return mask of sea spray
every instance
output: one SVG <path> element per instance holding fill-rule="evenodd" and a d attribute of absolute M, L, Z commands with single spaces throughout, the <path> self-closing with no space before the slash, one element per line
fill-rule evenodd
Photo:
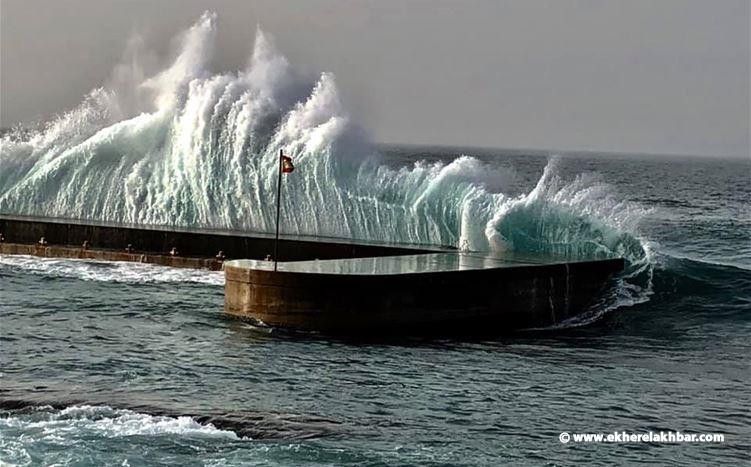
<path fill-rule="evenodd" d="M 259 29 L 247 68 L 234 73 L 212 73 L 207 69 L 216 30 L 214 14 L 206 13 L 181 36 L 181 47 L 172 63 L 146 79 L 137 65 L 119 69 L 117 85 L 93 90 L 79 107 L 55 119 L 42 130 L 29 133 L 13 132 L 4 136 L 0 153 L 0 212 L 19 214 L 164 225 L 230 228 L 261 232 L 273 231 L 277 154 L 282 148 L 295 159 L 297 170 L 285 180 L 282 213 L 282 231 L 287 233 L 394 242 L 447 245 L 475 251 L 517 250 L 573 256 L 624 256 L 632 263 L 643 263 L 647 253 L 633 232 L 641 211 L 638 206 L 616 200 L 607 186 L 591 176 L 580 176 L 568 184 L 559 179 L 556 159 L 550 162 L 535 187 L 529 193 L 512 195 L 504 186 L 504 174 L 471 157 L 462 156 L 449 163 L 419 163 L 397 169 L 384 166 L 363 130 L 353 125 L 341 101 L 333 74 L 323 73 L 313 81 L 300 76 Z"/>

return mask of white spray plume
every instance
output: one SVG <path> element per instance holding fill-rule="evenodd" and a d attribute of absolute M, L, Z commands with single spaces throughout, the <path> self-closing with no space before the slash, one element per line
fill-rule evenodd
<path fill-rule="evenodd" d="M 535 188 L 526 194 L 511 195 L 503 188 L 509 176 L 470 157 L 460 157 L 448 164 L 420 164 L 395 170 L 379 164 L 377 153 L 362 130 L 353 125 L 341 101 L 333 74 L 323 73 L 313 81 L 299 75 L 259 27 L 247 67 L 235 73 L 212 73 L 207 68 L 216 35 L 216 14 L 207 12 L 179 38 L 180 48 L 171 64 L 149 77 L 131 52 L 113 75 L 112 85 L 93 91 L 79 107 L 57 118 L 41 131 L 27 135 L 16 133 L 4 136 L 0 153 L 0 212 L 163 225 L 229 228 L 268 232 L 273 230 L 277 153 L 282 148 L 295 158 L 297 170 L 287 178 L 282 214 L 282 231 L 289 233 L 396 242 L 449 245 L 471 250 L 517 250 L 578 255 L 623 255 L 637 259 L 644 256 L 638 240 L 631 234 L 639 208 L 616 200 L 603 183 L 582 176 L 569 185 L 558 180 L 555 161 L 548 166 Z M 141 51 L 142 45 L 135 41 L 130 48 Z"/>

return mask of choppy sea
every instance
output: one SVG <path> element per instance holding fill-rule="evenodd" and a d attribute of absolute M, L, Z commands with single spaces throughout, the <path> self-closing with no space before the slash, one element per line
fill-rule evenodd
<path fill-rule="evenodd" d="M 384 338 L 362 342 L 260 329 L 223 315 L 222 273 L 163 268 L 149 265 L 0 256 L 0 462 L 10 465 L 492 465 L 747 465 L 751 446 L 751 162 L 738 160 L 583 154 L 567 154 L 556 162 L 558 176 L 566 181 L 589 174 L 608 188 L 610 197 L 640 208 L 629 234 L 649 253 L 618 302 L 606 305 L 587 325 L 479 339 Z M 504 191 L 523 194 L 534 188 L 548 164 L 549 154 L 512 151 L 415 147 L 384 147 L 384 164 L 396 169 L 420 160 L 449 162 L 464 153 L 510 176 Z M 559 433 L 665 432 L 722 433 L 726 441 L 712 444 L 652 443 L 560 443 Z M 518 224 L 504 224 L 507 232 Z"/>

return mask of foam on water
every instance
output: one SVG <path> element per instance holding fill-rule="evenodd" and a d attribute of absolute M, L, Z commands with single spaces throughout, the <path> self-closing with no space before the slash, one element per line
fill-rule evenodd
<path fill-rule="evenodd" d="M 155 416 L 127 410 L 114 409 L 108 406 L 74 405 L 58 411 L 48 407 L 41 407 L 22 415 L 0 417 L 0 425 L 5 429 L 20 428 L 26 430 L 31 437 L 35 431 L 53 442 L 73 430 L 93 432 L 102 437 L 118 437 L 123 436 L 172 434 L 186 436 L 239 439 L 234 432 L 216 429 L 212 424 L 203 425 L 186 416 L 175 417 Z"/>
<path fill-rule="evenodd" d="M 214 271 L 174 268 L 150 264 L 127 262 L 111 262 L 103 261 L 47 258 L 19 255 L 0 255 L 0 269 L 19 270 L 28 273 L 56 277 L 66 277 L 89 281 L 128 283 L 164 283 L 177 282 L 198 283 L 221 286 L 224 284 L 224 276 L 222 271 Z"/>
<path fill-rule="evenodd" d="M 76 405 L 60 410 L 45 406 L 19 412 L 6 413 L 0 416 L 0 450 L 4 459 L 15 465 L 31 465 L 35 463 L 31 453 L 38 451 L 40 446 L 52 447 L 58 446 L 57 450 L 78 446 L 93 438 L 101 440 L 106 439 L 140 436 L 151 437 L 162 437 L 216 440 L 236 440 L 240 439 L 234 432 L 217 429 L 211 424 L 203 425 L 186 416 L 176 417 L 155 416 L 127 410 L 120 410 L 105 406 Z M 68 462 L 80 462 L 84 459 L 74 457 Z"/>
<path fill-rule="evenodd" d="M 135 54 L 116 70 L 116 83 L 92 91 L 80 106 L 33 133 L 15 131 L 3 137 L 0 153 L 0 212 L 148 224 L 229 228 L 273 232 L 278 154 L 281 148 L 293 157 L 297 170 L 285 178 L 281 225 L 284 233 L 381 241 L 447 245 L 475 251 L 511 250 L 593 257 L 624 256 L 637 272 L 650 260 L 634 229 L 645 211 L 635 204 L 622 202 L 595 176 L 585 174 L 565 183 L 559 176 L 558 162 L 553 158 L 532 190 L 519 196 L 505 189 L 505 181 L 512 175 L 461 154 L 452 163 L 419 163 L 398 169 L 386 167 L 362 130 L 352 123 L 341 101 L 333 74 L 323 73 L 314 81 L 298 75 L 260 30 L 247 67 L 234 73 L 211 73 L 207 68 L 216 31 L 214 14 L 206 13 L 181 37 L 181 48 L 168 66 L 147 78 Z"/>

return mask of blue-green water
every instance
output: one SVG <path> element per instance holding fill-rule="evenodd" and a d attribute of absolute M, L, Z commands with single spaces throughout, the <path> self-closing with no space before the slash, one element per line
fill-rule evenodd
<path fill-rule="evenodd" d="M 559 158 L 543 153 L 420 147 L 375 147 L 364 129 L 353 124 L 330 72 L 313 78 L 298 72 L 259 29 L 247 66 L 233 73 L 210 69 L 217 16 L 207 12 L 178 39 L 175 58 L 149 77 L 134 54 L 113 73 L 116 82 L 94 90 L 77 107 L 36 129 L 14 129 L 0 134 L 0 212 L 132 223 L 272 231 L 279 150 L 293 158 L 296 170 L 284 178 L 281 221 L 283 233 L 446 245 L 472 251 L 556 253 L 577 257 L 624 256 L 628 265 L 583 319 L 554 329 L 481 340 L 435 340 L 386 336 L 371 342 L 352 342 L 258 330 L 223 315 L 222 274 L 139 265 L 0 256 L 0 463 L 14 465 L 580 465 L 584 464 L 737 465 L 748 463 L 751 450 L 751 211 L 751 160 L 570 154 Z M 559 433 L 669 431 L 725 434 L 724 444 L 561 444 Z"/>
<path fill-rule="evenodd" d="M 434 340 L 410 338 L 355 342 L 261 331 L 222 315 L 222 274 L 138 265 L 0 256 L 1 389 L 0 394 L 0 460 L 11 465 L 574 465 L 584 464 L 737 465 L 748 463 L 751 446 L 751 238 L 749 162 L 711 159 L 572 155 L 558 161 L 558 176 L 567 181 L 582 173 L 595 173 L 614 198 L 640 207 L 639 223 L 629 233 L 650 251 L 649 265 L 622 286 L 640 289 L 606 306 L 588 326 L 480 340 Z M 472 155 L 509 176 L 504 192 L 525 193 L 535 186 L 548 162 L 545 156 L 492 151 L 421 148 L 387 148 L 384 162 L 395 168 L 415 159 L 450 160 L 463 153 Z M 724 444 L 560 444 L 559 432 L 662 431 L 725 433 Z"/>

